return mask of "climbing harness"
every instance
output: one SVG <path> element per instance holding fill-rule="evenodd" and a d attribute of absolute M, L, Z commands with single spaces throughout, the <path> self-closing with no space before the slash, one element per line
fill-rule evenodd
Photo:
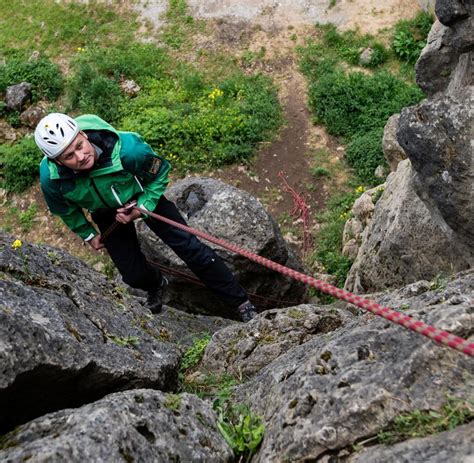
<path fill-rule="evenodd" d="M 350 303 L 358 307 L 371 312 L 388 320 L 425 336 L 437 342 L 474 357 L 474 344 L 467 340 L 435 327 L 372 301 L 314 278 L 257 255 L 224 240 L 216 238 L 208 234 L 135 206 L 131 207 L 144 214 L 192 234 L 247 258 L 261 265 L 283 274 L 332 296 Z M 113 224 L 105 233 L 109 234 L 115 228 Z"/>

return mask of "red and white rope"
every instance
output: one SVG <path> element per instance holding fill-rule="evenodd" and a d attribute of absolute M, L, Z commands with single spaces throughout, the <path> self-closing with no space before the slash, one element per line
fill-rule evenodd
<path fill-rule="evenodd" d="M 295 279 L 315 288 L 325 293 L 350 303 L 425 336 L 435 341 L 464 353 L 470 356 L 474 356 L 474 343 L 445 331 L 429 325 L 423 322 L 367 299 L 331 285 L 267 259 L 220 239 L 214 237 L 208 234 L 173 221 L 167 218 L 151 212 L 135 207 L 135 209 L 156 219 L 162 221 L 206 240 L 245 257 L 266 267 Z"/>

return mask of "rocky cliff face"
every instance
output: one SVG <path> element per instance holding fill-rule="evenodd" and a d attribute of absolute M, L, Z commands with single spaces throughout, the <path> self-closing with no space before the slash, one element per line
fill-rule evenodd
<path fill-rule="evenodd" d="M 0 234 L 0 284 L 0 400 L 2 432 L 8 432 L 0 438 L 0 460 L 12 462 L 154 461 L 227 462 L 236 458 L 218 430 L 216 416 L 210 403 L 190 394 L 176 394 L 180 344 L 186 344 L 192 335 L 215 331 L 198 371 L 193 374 L 196 386 L 206 373 L 232 375 L 242 383 L 234 389 L 234 402 L 245 403 L 262 416 L 266 427 L 264 440 L 253 462 L 309 461 L 397 461 L 399 454 L 436 461 L 465 461 L 472 449 L 473 422 L 440 435 L 356 451 L 361 441 L 377 442 L 376 434 L 387 431 L 399 413 L 438 411 L 450 400 L 474 416 L 468 401 L 472 398 L 474 371 L 471 359 L 464 354 L 437 345 L 422 336 L 370 314 L 364 314 L 343 304 L 327 308 L 309 304 L 265 311 L 247 324 L 225 322 L 219 318 L 184 314 L 170 308 L 155 317 L 142 308 L 142 300 L 129 295 L 73 257 L 54 248 L 25 244 L 13 250 L 11 235 Z M 435 286 L 424 280 L 391 293 L 375 296 L 378 302 L 405 310 L 408 314 L 465 338 L 474 337 L 472 302 L 474 295 L 474 272 L 464 272 L 451 281 Z M 438 456 L 432 449 L 442 448 Z"/>
<path fill-rule="evenodd" d="M 399 164 L 398 169 L 388 180 L 386 191 L 378 203 L 364 241 L 346 282 L 346 287 L 362 292 L 378 290 L 415 281 L 421 278 L 430 279 L 441 273 L 447 274 L 469 268 L 474 264 L 474 154 L 473 150 L 474 128 L 474 46 L 472 2 L 439 0 L 436 5 L 438 20 L 434 25 L 425 48 L 417 64 L 417 81 L 427 95 L 427 99 L 415 107 L 404 109 L 399 117 L 397 136 L 398 142 L 410 160 Z"/>

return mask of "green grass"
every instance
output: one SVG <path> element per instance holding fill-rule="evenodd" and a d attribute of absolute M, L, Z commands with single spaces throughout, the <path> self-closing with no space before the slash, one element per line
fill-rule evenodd
<path fill-rule="evenodd" d="M 452 397 L 450 397 L 440 410 L 415 410 L 411 412 L 402 414 L 396 417 L 388 428 L 378 434 L 378 442 L 389 445 L 412 438 L 418 438 L 442 432 L 451 430 L 474 419 L 474 402 Z"/>
<path fill-rule="evenodd" d="M 8 57 L 14 55 L 28 57 L 33 50 L 38 50 L 43 54 L 52 57 L 69 56 L 76 52 L 77 48 L 99 45 L 105 49 L 115 43 L 118 38 L 132 40 L 134 33 L 138 28 L 136 14 L 129 12 L 125 15 L 120 15 L 115 7 L 97 2 L 90 2 L 90 4 L 71 2 L 66 3 L 49 0 L 11 0 L 2 3 L 0 21 L 0 55 Z"/>

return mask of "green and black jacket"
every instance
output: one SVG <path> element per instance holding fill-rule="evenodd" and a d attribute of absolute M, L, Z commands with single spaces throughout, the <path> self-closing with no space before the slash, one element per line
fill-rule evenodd
<path fill-rule="evenodd" d="M 117 209 L 132 199 L 136 199 L 138 206 L 150 211 L 154 210 L 168 183 L 169 162 L 157 155 L 147 143 L 137 133 L 117 131 L 110 125 L 95 115 L 84 115 L 75 119 L 81 130 L 87 134 L 90 141 L 102 151 L 93 169 L 86 172 L 77 172 L 59 165 L 45 157 L 40 164 L 40 183 L 46 201 L 51 212 L 61 217 L 68 227 L 82 238 L 88 240 L 97 235 L 97 231 L 84 215 L 83 208 L 92 212 L 104 209 Z"/>

